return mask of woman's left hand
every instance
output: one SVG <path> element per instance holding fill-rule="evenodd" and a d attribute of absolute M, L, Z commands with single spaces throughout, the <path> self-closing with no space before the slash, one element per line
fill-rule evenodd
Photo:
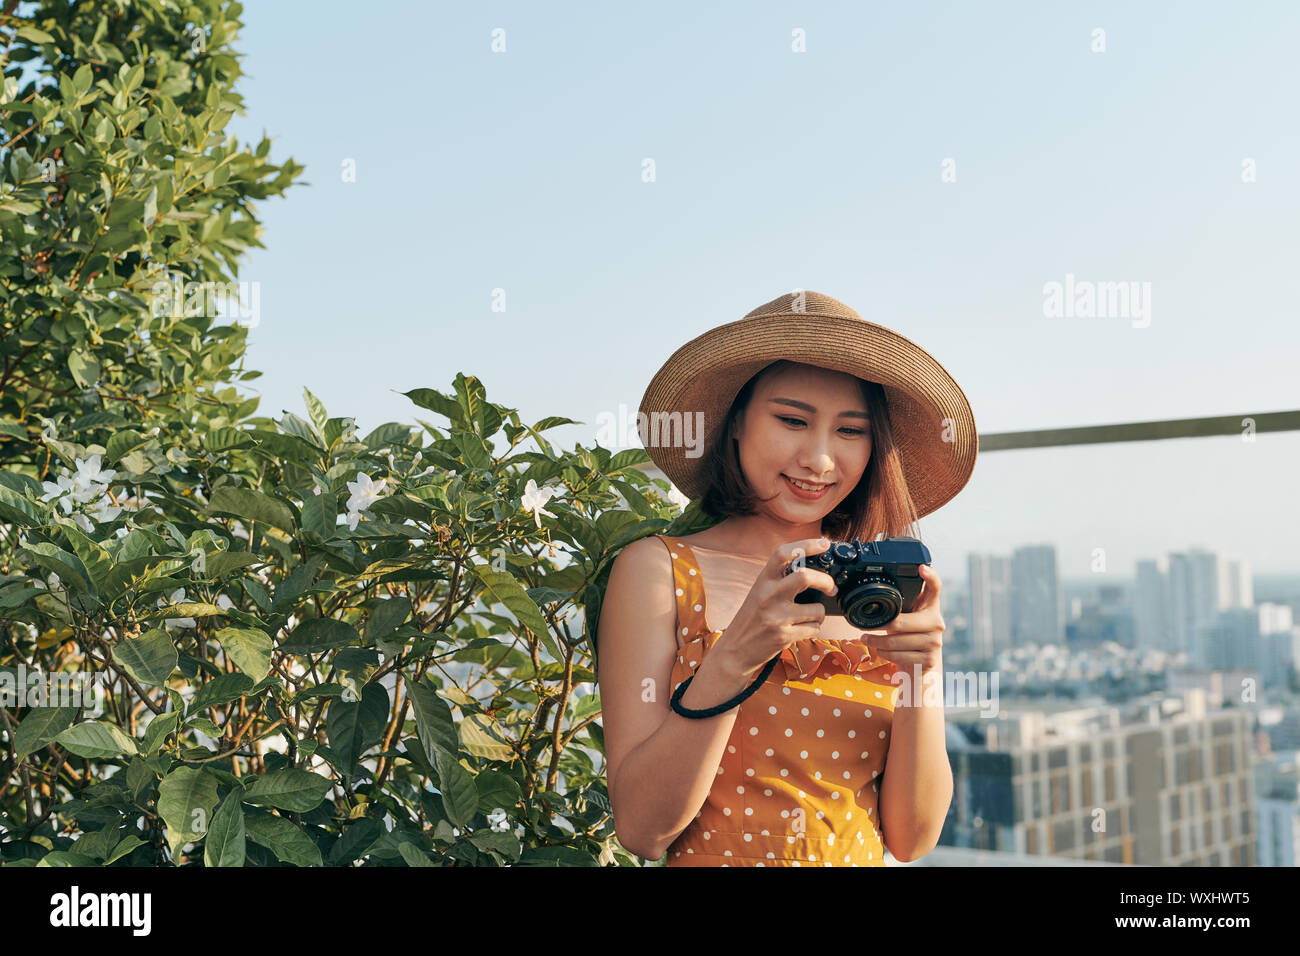
<path fill-rule="evenodd" d="M 883 628 L 863 631 L 862 638 L 877 656 L 911 670 L 916 664 L 920 664 L 923 673 L 941 667 L 942 636 L 945 625 L 940 609 L 941 580 L 929 564 L 921 564 L 918 569 L 924 583 L 912 612 L 901 613 Z"/>

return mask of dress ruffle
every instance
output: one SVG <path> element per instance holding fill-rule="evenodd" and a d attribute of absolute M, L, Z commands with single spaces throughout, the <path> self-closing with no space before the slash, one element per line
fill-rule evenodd
<path fill-rule="evenodd" d="M 842 641 L 814 637 L 798 641 L 783 650 L 780 658 L 787 680 L 811 680 L 818 672 L 852 674 L 888 666 L 893 663 L 873 655 L 871 649 L 862 640 Z"/>

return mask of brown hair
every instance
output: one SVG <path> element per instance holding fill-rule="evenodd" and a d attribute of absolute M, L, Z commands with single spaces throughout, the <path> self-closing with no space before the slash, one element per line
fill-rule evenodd
<path fill-rule="evenodd" d="M 834 540 L 873 540 L 878 536 L 908 535 L 919 538 L 916 509 L 904 477 L 890 422 L 887 398 L 880 384 L 858 378 L 870 417 L 869 428 L 872 440 L 872 452 L 866 469 L 857 486 L 839 505 L 822 519 L 822 533 Z M 740 466 L 736 439 L 733 434 L 735 421 L 748 407 L 758 381 L 770 372 L 800 364 L 786 359 L 769 364 L 749 379 L 733 400 L 722 429 L 710 452 L 707 487 L 700 503 L 701 510 L 711 517 L 721 519 L 729 516 L 755 514 L 762 499 L 754 493 Z"/>

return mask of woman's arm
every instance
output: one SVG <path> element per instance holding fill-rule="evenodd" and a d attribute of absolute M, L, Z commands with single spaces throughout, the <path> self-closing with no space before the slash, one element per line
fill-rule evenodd
<path fill-rule="evenodd" d="M 672 668 L 677 656 L 675 586 L 669 555 L 659 539 L 649 538 L 632 543 L 615 559 L 603 601 L 598 628 L 598 675 L 606 749 L 608 786 L 617 836 L 627 850 L 657 861 L 700 811 L 714 782 L 739 708 L 705 719 L 688 719 L 670 710 Z M 740 693 L 748 684 L 716 644 L 703 660 L 682 698 L 682 705 L 699 710 L 720 703 Z"/>
<path fill-rule="evenodd" d="M 921 669 L 921 687 L 916 687 L 916 671 L 910 667 L 899 669 L 905 680 L 894 710 L 889 749 L 878 801 L 881 836 L 891 854 L 902 863 L 922 857 L 937 845 L 953 795 L 953 780 L 946 745 L 943 698 L 942 658 L 936 666 Z"/>

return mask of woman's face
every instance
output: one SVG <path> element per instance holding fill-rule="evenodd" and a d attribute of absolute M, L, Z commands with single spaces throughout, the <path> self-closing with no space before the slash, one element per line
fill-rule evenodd
<path fill-rule="evenodd" d="M 866 469 L 872 452 L 870 421 L 861 386 L 854 376 L 809 365 L 799 365 L 774 371 L 756 384 L 749 406 L 736 418 L 741 468 L 757 496 L 772 499 L 761 506 L 779 520 L 796 524 L 818 523 L 853 491 Z M 829 486 L 816 497 L 808 497 L 788 479 Z"/>

